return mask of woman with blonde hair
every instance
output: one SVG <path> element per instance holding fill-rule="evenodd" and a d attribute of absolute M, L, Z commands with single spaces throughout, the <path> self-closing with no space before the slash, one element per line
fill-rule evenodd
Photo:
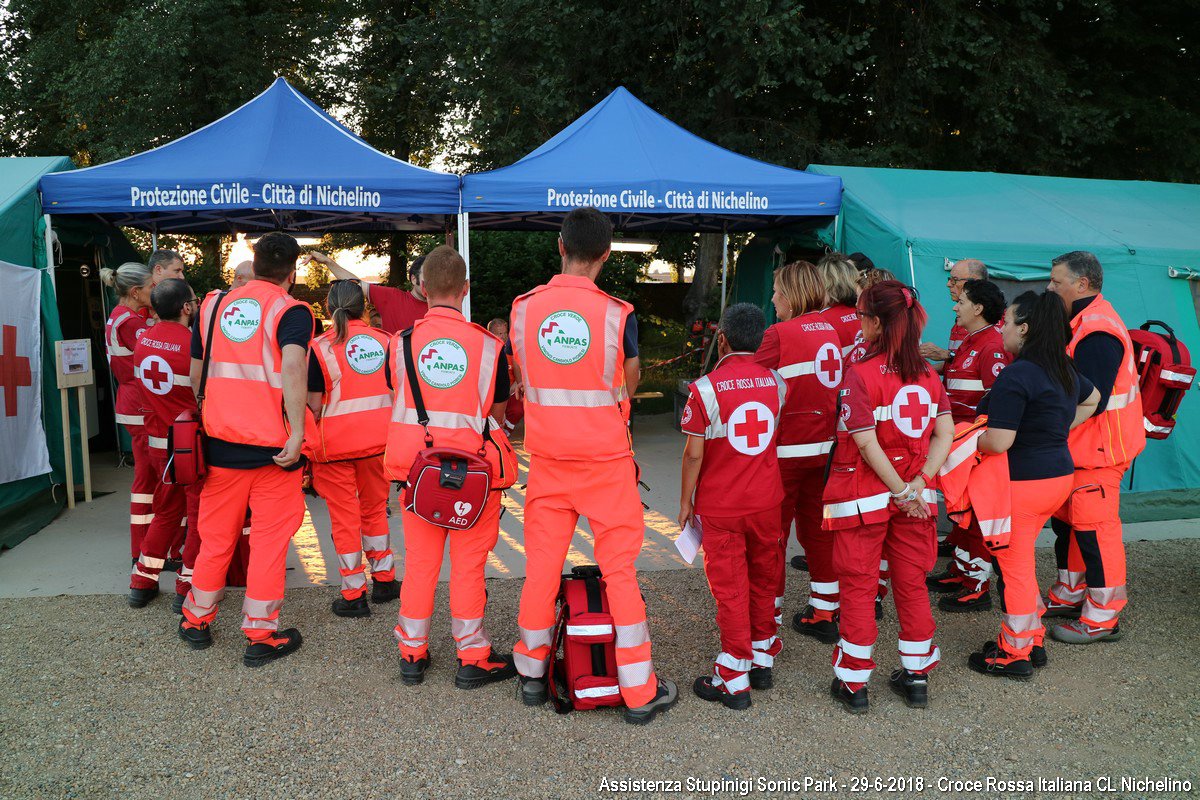
<path fill-rule="evenodd" d="M 102 283 L 115 291 L 119 300 L 106 321 L 105 338 L 108 363 L 116 388 L 114 406 L 116 422 L 124 426 L 131 438 L 134 463 L 134 476 L 131 488 L 130 519 L 131 559 L 136 561 L 141 553 L 142 543 L 153 517 L 153 496 L 158 483 L 152 467 L 148 440 L 144 425 L 141 383 L 136 373 L 134 348 L 148 324 L 153 273 L 145 264 L 128 262 L 116 268 L 104 268 L 99 272 Z"/>
<path fill-rule="evenodd" d="M 823 318 L 832 325 L 837 332 L 841 345 L 843 358 L 848 357 L 857 340 L 861 343 L 861 328 L 855 309 L 859 289 L 857 281 L 858 272 L 853 262 L 843 254 L 836 252 L 829 252 L 819 261 L 817 269 L 824 287 L 825 295 L 823 307 Z"/>
<path fill-rule="evenodd" d="M 785 495 L 781 511 L 781 546 L 786 553 L 788 534 L 795 521 L 797 538 L 807 554 L 810 571 L 810 599 L 807 607 L 792 618 L 795 630 L 830 644 L 837 640 L 838 585 L 832 567 L 833 536 L 821 530 L 821 493 L 815 489 L 824 485 L 824 468 L 835 437 L 837 396 L 842 376 L 841 345 L 835 328 L 822 317 L 827 292 L 815 266 L 802 260 L 784 266 L 775 271 L 773 302 L 780 321 L 767 330 L 755 359 L 759 364 L 778 371 L 787 382 L 787 393 L 780 420 L 777 450 Z M 776 605 L 777 623 L 782 623 L 782 604 L 785 585 L 785 559 L 781 553 Z"/>
<path fill-rule="evenodd" d="M 389 335 L 365 323 L 365 295 L 358 280 L 336 280 L 331 284 L 326 304 L 333 326 L 313 339 L 309 358 L 308 405 L 317 420 L 312 448 L 313 489 L 327 502 L 341 578 L 341 592 L 332 605 L 333 614 L 344 617 L 370 616 L 363 559 L 364 551 L 371 565 L 372 602 L 386 602 L 399 597 L 386 510 L 389 486 L 382 466 L 391 409 L 391 395 L 385 372 Z"/>

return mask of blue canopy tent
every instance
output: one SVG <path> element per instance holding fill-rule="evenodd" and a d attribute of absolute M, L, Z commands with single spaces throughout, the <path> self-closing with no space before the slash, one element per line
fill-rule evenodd
<path fill-rule="evenodd" d="M 462 213 L 459 218 L 459 240 L 469 264 L 469 229 L 556 230 L 565 214 L 576 207 L 593 206 L 613 217 L 615 229 L 625 232 L 678 230 L 730 233 L 799 222 L 800 218 L 828 218 L 839 214 L 842 181 L 835 176 L 819 176 L 763 162 L 726 150 L 695 135 L 659 114 L 620 86 L 590 110 L 518 162 L 496 170 L 466 175 L 462 182 Z M 722 267 L 722 302 L 724 306 L 728 250 L 725 246 Z"/>
<path fill-rule="evenodd" d="M 110 223 L 158 232 L 221 233 L 281 230 L 296 232 L 442 230 L 459 207 L 459 177 L 422 168 L 377 151 L 282 79 L 278 78 L 265 92 L 211 124 L 158 148 L 94 167 L 47 175 L 40 182 L 43 206 L 52 215 L 96 215 Z"/>

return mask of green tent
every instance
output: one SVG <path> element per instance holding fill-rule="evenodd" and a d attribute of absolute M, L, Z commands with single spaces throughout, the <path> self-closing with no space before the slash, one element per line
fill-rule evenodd
<path fill-rule="evenodd" d="M 92 296 L 98 298 L 97 266 L 138 258 L 133 248 L 118 230 L 98 220 L 55 220 L 49 238 L 37 188 L 42 174 L 75 168 L 67 157 L 0 158 L 0 261 L 41 270 L 42 419 L 47 439 L 51 473 L 0 485 L 0 547 L 12 547 L 47 524 L 66 505 L 61 406 L 55 376 L 54 342 L 64 338 L 63 327 L 68 328 L 67 338 L 93 338 L 93 356 L 101 395 L 107 399 L 107 373 L 103 355 L 103 302 L 85 304 L 82 286 L 90 282 Z M 76 478 L 80 476 L 79 421 L 77 405 L 72 399 L 70 419 Z M 48 238 L 56 244 L 58 269 L 48 266 Z M 111 401 L 101 415 L 111 419 Z M 80 266 L 86 266 L 90 276 L 82 276 Z"/>
<path fill-rule="evenodd" d="M 918 289 L 931 316 L 928 340 L 944 340 L 954 319 L 945 284 L 948 261 L 976 257 L 986 262 L 1010 298 L 1020 290 L 1044 288 L 1053 256 L 1076 249 L 1093 251 L 1105 268 L 1104 292 L 1132 328 L 1151 318 L 1167 322 L 1185 343 L 1200 349 L 1196 284 L 1186 278 L 1200 275 L 1200 185 L 1080 179 L 1002 174 L 885 169 L 810 165 L 811 172 L 842 177 L 844 184 L 842 214 L 818 233 L 779 231 L 756 237 L 739 258 L 735 298 L 769 306 L 771 268 L 792 248 L 831 247 L 847 252 L 861 252 Z M 1182 422 L 1168 441 L 1150 441 L 1127 481 L 1122 513 L 1127 521 L 1200 517 L 1200 403 L 1188 395 L 1179 409 Z"/>

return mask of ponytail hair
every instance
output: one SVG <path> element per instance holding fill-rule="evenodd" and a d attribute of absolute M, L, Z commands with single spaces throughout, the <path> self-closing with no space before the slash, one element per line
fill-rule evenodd
<path fill-rule="evenodd" d="M 1066 350 L 1071 337 L 1070 325 L 1064 305 L 1058 295 L 1048 292 L 1038 293 L 1027 291 L 1016 298 L 1010 306 L 1014 324 L 1028 324 L 1028 330 L 1017 358 L 1028 360 L 1038 365 L 1072 397 L 1076 390 L 1075 368 Z"/>
<path fill-rule="evenodd" d="M 145 286 L 151 279 L 151 269 L 145 265 L 137 262 L 126 262 L 115 269 L 106 267 L 100 270 L 100 278 L 103 284 L 115 289 L 119 298 L 126 298 L 134 288 Z"/>
<path fill-rule="evenodd" d="M 916 290 L 897 281 L 882 281 L 865 289 L 857 302 L 862 313 L 877 318 L 881 325 L 880 335 L 871 345 L 865 358 L 882 354 L 888 366 L 906 383 L 912 382 L 928 372 L 930 367 L 920 355 L 919 348 L 921 335 L 928 318 L 926 312 L 918 300 Z"/>
<path fill-rule="evenodd" d="M 336 334 L 335 339 L 335 344 L 341 344 L 347 339 L 350 321 L 356 319 L 361 320 L 365 313 L 365 299 L 359 280 L 335 280 L 330 286 L 327 302 Z"/>

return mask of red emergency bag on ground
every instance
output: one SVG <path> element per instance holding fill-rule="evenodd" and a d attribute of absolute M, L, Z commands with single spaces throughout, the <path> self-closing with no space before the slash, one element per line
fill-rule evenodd
<path fill-rule="evenodd" d="M 586 565 L 574 567 L 571 573 L 562 577 L 558 599 L 558 615 L 549 668 L 549 694 L 555 711 L 563 715 L 577 709 L 583 710 L 624 705 L 618 683 L 615 650 L 615 628 L 599 566 Z"/>
<path fill-rule="evenodd" d="M 1133 356 L 1137 366 L 1147 438 L 1164 439 L 1169 437 L 1176 424 L 1175 416 L 1184 394 L 1193 384 L 1197 370 L 1190 365 L 1190 356 L 1187 348 L 1176 336 L 1172 328 L 1160 321 L 1150 319 L 1139 328 L 1128 331 L 1133 345 Z M 1151 326 L 1159 326 L 1167 333 L 1163 334 L 1150 331 Z"/>

